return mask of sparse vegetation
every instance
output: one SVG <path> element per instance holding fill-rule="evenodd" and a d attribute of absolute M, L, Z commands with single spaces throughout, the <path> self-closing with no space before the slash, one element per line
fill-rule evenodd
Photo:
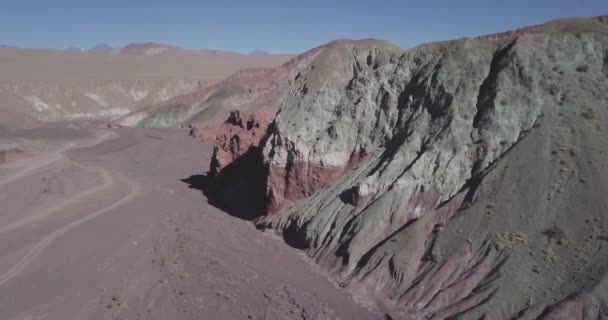
<path fill-rule="evenodd" d="M 582 117 L 587 120 L 594 120 L 596 117 L 594 110 L 586 109 L 581 114 Z"/>
<path fill-rule="evenodd" d="M 117 308 L 115 309 L 120 309 L 124 304 L 124 300 L 120 294 L 115 294 L 111 297 L 111 301 L 107 304 L 106 303 L 106 307 L 108 310 L 112 310 L 115 306 Z"/>
<path fill-rule="evenodd" d="M 566 235 L 564 231 L 559 227 L 558 226 L 554 226 L 552 227 L 544 230 L 543 233 L 549 240 L 550 241 L 554 241 L 558 244 L 563 244 L 566 240 Z"/>
<path fill-rule="evenodd" d="M 511 247 L 515 245 L 525 245 L 528 243 L 528 239 L 527 235 L 521 232 L 517 231 L 513 232 L 505 232 L 497 234 L 497 238 L 498 242 L 508 247 Z"/>

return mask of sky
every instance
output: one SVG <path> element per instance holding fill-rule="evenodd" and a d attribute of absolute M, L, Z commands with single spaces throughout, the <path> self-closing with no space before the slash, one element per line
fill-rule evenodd
<path fill-rule="evenodd" d="M 123 46 L 129 43 L 153 41 L 189 48 L 214 48 L 246 53 L 258 48 L 275 53 L 297 53 L 336 39 L 378 38 L 387 40 L 405 48 L 428 42 L 499 32 L 566 16 L 590 16 L 608 14 L 608 0 L 506 0 L 500 1 L 460 0 L 444 1 L 422 0 L 415 1 L 397 0 L 371 1 L 365 0 L 257 0 L 174 1 L 140 0 L 82 0 L 78 1 L 70 0 L 0 0 L 0 44 L 29 48 L 63 48 L 72 47 L 89 48 L 102 42 L 115 46 Z"/>

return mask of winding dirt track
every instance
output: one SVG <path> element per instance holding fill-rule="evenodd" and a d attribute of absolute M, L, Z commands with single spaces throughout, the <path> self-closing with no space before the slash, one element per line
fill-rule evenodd
<path fill-rule="evenodd" d="M 72 229 L 97 217 L 113 210 L 134 199 L 140 192 L 140 186 L 132 181 L 112 178 L 108 171 L 103 172 L 106 183 L 77 195 L 61 203 L 44 214 L 50 214 L 63 208 L 70 205 L 77 205 L 79 201 L 85 201 L 84 197 L 92 196 L 96 193 L 108 187 L 114 186 L 118 180 L 129 185 L 129 193 L 118 201 L 69 223 L 50 233 L 34 246 L 34 248 L 30 251 L 15 265 L 9 270 L 0 276 L 0 287 L 5 283 L 16 276 L 31 263 L 35 260 L 37 256 L 51 244 L 54 240 Z M 0 233 L 17 229 L 22 226 L 40 219 L 42 215 L 36 215 L 17 222 L 5 228 L 0 229 Z"/>
<path fill-rule="evenodd" d="M 90 125 L 80 128 L 57 127 L 15 133 L 13 137 L 43 140 L 45 149 L 28 158 L 0 165 L 0 319 L 14 320 L 53 319 L 267 319 L 373 319 L 378 316 L 356 305 L 350 296 L 337 288 L 307 260 L 276 237 L 258 232 L 249 223 L 230 216 L 208 204 L 199 188 L 211 153 L 211 147 L 188 137 L 184 130 L 127 129 L 109 129 Z"/>
<path fill-rule="evenodd" d="M 21 169 L 14 174 L 9 175 L 4 181 L 0 181 L 0 186 L 23 177 L 36 174 L 39 170 L 56 162 L 61 161 L 68 162 L 72 165 L 77 166 L 83 169 L 96 172 L 102 178 L 102 182 L 91 188 L 83 190 L 77 193 L 68 195 L 61 200 L 48 207 L 45 207 L 34 213 L 14 222 L 0 226 L 0 234 L 18 229 L 23 226 L 36 221 L 71 206 L 76 206 L 82 201 L 86 201 L 88 197 L 93 197 L 98 193 L 114 186 L 118 183 L 128 184 L 133 191 L 118 202 L 122 202 L 128 198 L 131 200 L 140 189 L 139 185 L 132 181 L 125 181 L 115 178 L 116 174 L 107 169 L 100 167 L 90 167 L 84 166 L 74 161 L 69 160 L 63 153 L 72 148 L 82 148 L 88 146 L 93 146 L 106 140 L 113 135 L 107 132 L 103 132 L 93 143 L 77 144 L 71 143 L 65 146 L 49 155 L 36 157 L 28 161 L 24 161 Z M 107 207 L 100 209 L 99 211 L 107 212 L 115 207 L 113 203 Z M 97 212 L 82 218 L 83 220 L 90 217 L 94 218 Z M 4 281 L 4 277 L 0 275 L 0 286 Z"/>

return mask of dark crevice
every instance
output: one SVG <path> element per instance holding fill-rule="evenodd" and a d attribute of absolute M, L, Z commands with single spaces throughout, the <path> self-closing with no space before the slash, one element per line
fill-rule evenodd
<path fill-rule="evenodd" d="M 386 143 L 384 150 L 380 156 L 380 160 L 370 171 L 369 175 L 375 174 L 385 164 L 391 162 L 400 146 L 410 137 L 413 131 L 404 130 L 393 136 L 393 138 Z M 414 117 L 413 113 L 411 116 Z"/>
<path fill-rule="evenodd" d="M 489 283 L 498 278 L 498 272 L 507 260 L 505 254 L 498 257 L 498 262 L 490 271 L 476 286 L 463 300 L 469 299 L 480 293 L 491 290 Z M 488 258 L 492 250 L 489 240 L 486 240 L 479 249 L 483 254 L 475 264 L 463 272 L 462 275 L 466 278 L 468 273 L 480 266 L 483 261 Z M 494 296 L 498 289 L 496 287 L 488 296 L 476 304 L 452 316 L 447 319 L 457 319 L 457 317 L 484 304 Z M 438 296 L 441 291 L 446 290 L 457 285 L 460 281 L 455 281 L 455 282 L 444 288 L 438 291 L 436 295 L 430 300 L 426 307 Z"/>
<path fill-rule="evenodd" d="M 453 96 L 449 94 L 438 80 L 438 72 L 442 68 L 442 64 L 438 63 L 433 66 L 431 63 L 427 63 L 412 77 L 397 98 L 397 108 L 399 111 L 396 129 L 393 133 L 393 137 L 385 143 L 385 149 L 383 153 L 380 157 L 381 161 L 370 171 L 370 176 L 376 172 L 386 163 L 391 161 L 399 148 L 401 147 L 414 131 L 415 128 L 413 124 L 423 115 L 421 109 L 426 110 L 430 116 L 431 123 L 437 123 L 440 119 L 443 123 L 438 130 L 437 135 L 449 126 L 451 117 L 446 117 L 450 111 L 449 107 L 453 101 Z M 431 76 L 426 75 L 427 70 L 432 66 Z"/>
<path fill-rule="evenodd" d="M 480 301 L 476 304 L 457 313 L 445 319 L 448 320 L 455 320 L 466 314 L 468 312 L 478 307 L 479 306 L 484 304 L 491 300 L 496 294 L 498 290 L 499 289 L 495 289 L 486 297 Z M 485 319 L 486 318 L 485 314 L 481 319 Z"/>
<path fill-rule="evenodd" d="M 498 75 L 509 63 L 510 59 L 506 59 L 511 52 L 511 49 L 516 45 L 516 39 L 494 53 L 490 66 L 490 69 L 488 75 L 481 84 L 478 94 L 476 108 L 476 113 L 474 117 L 473 124 L 473 128 L 480 128 L 488 114 L 495 108 L 495 101 L 497 94 L 497 85 Z"/>
<path fill-rule="evenodd" d="M 565 301 L 572 299 L 576 299 L 579 294 L 580 293 L 574 292 L 576 293 L 572 293 L 566 297 L 566 298 L 561 301 L 557 302 L 554 304 L 546 306 L 543 311 L 537 318 L 538 319 L 554 319 L 552 318 L 548 318 L 551 312 L 555 310 L 559 305 Z"/>
<path fill-rule="evenodd" d="M 522 130 L 519 139 L 503 152 L 495 159 L 484 168 L 480 168 L 484 159 L 480 159 L 475 162 L 471 170 L 471 176 L 455 194 L 440 203 L 436 208 L 440 208 L 451 201 L 455 197 L 463 192 L 466 192 L 460 211 L 469 207 L 475 202 L 478 189 L 485 177 L 495 168 L 499 161 L 507 156 L 531 130 L 538 127 L 532 127 L 534 128 Z"/>
<path fill-rule="evenodd" d="M 352 231 L 353 225 L 356 221 L 359 214 L 351 218 L 346 224 L 343 229 L 340 239 L 344 239 L 344 237 L 348 235 L 348 237 L 336 252 L 336 256 L 343 257 L 346 265 L 348 262 L 348 256 L 347 252 L 348 246 L 353 235 Z M 406 167 L 401 175 L 410 170 L 413 165 L 419 160 L 426 151 L 426 144 L 423 144 L 418 152 L 416 156 Z M 352 196 L 350 192 L 343 193 L 340 195 L 340 199 L 347 204 L 349 200 L 348 197 Z M 381 198 L 372 200 L 363 210 L 359 211 L 361 213 L 371 206 Z M 393 188 L 393 184 L 387 189 L 390 190 Z M 341 253 L 345 255 L 341 255 Z"/>
<path fill-rule="evenodd" d="M 607 50 L 604 54 L 603 64 L 602 71 L 607 78 L 608 76 L 608 52 Z"/>
<path fill-rule="evenodd" d="M 282 236 L 286 244 L 292 247 L 297 249 L 304 250 L 310 248 L 307 242 L 306 237 L 304 232 L 301 232 L 301 228 L 298 227 L 296 222 L 292 221 L 287 227 L 282 230 Z"/>
<path fill-rule="evenodd" d="M 211 172 L 206 175 L 195 175 L 181 180 L 188 184 L 190 188 L 196 189 L 202 191 L 207 198 L 209 204 L 231 215 L 242 219 L 251 221 L 264 214 L 268 200 L 266 192 L 266 174 L 267 170 L 263 163 L 260 147 L 251 147 L 248 151 L 239 157 L 219 172 Z M 217 162 L 214 157 L 212 163 L 213 168 L 213 161 Z"/>
<path fill-rule="evenodd" d="M 415 157 L 402 171 L 397 178 L 395 178 L 393 182 L 388 188 L 388 190 L 392 190 L 394 187 L 395 183 L 413 167 L 422 157 L 426 152 L 428 149 L 429 142 L 428 141 L 424 141 L 421 146 L 420 150 L 418 150 Z"/>
<path fill-rule="evenodd" d="M 382 246 L 389 241 L 396 235 L 401 232 L 415 223 L 419 219 L 412 219 L 406 223 L 390 235 L 370 249 L 367 253 L 363 255 L 357 263 L 354 273 L 358 273 L 366 265 L 377 250 Z M 347 256 L 347 252 L 348 246 L 345 244 L 339 248 L 336 254 L 338 254 L 342 249 Z"/>

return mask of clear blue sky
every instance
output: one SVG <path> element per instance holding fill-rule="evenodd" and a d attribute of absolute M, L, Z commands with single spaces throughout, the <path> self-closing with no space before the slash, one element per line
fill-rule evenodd
<path fill-rule="evenodd" d="M 409 1 L 403 0 L 353 1 L 333 0 L 250 0 L 246 1 L 232 0 L 199 1 L 85 0 L 0 0 L 0 43 L 24 47 L 41 48 L 48 47 L 63 48 L 72 46 L 88 48 L 100 42 L 121 46 L 131 42 L 154 41 L 192 48 L 214 48 L 245 52 L 258 48 L 273 52 L 299 52 L 338 38 L 379 38 L 388 40 L 403 47 L 409 47 L 425 42 L 491 33 L 542 22 L 558 17 L 608 14 L 608 0 L 504 0 L 500 1 L 462 0 L 441 1 L 425 0 Z"/>

